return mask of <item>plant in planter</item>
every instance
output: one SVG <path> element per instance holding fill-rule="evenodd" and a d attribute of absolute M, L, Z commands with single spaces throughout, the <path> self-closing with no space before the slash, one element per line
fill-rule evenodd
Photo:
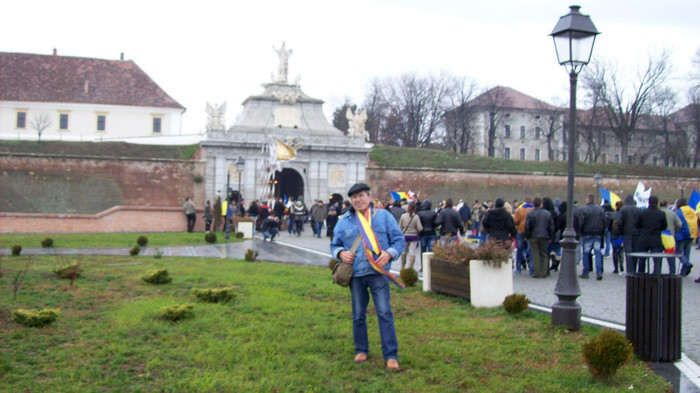
<path fill-rule="evenodd" d="M 431 289 L 434 291 L 464 298 L 477 307 L 494 307 L 502 304 L 505 297 L 513 292 L 512 277 L 509 260 L 511 255 L 511 248 L 494 241 L 485 243 L 475 247 L 467 242 L 456 242 L 437 243 L 433 249 L 434 255 L 431 261 Z"/>

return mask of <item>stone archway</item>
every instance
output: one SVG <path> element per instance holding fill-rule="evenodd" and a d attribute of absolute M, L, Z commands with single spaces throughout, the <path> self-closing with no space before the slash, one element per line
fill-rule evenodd
<path fill-rule="evenodd" d="M 297 199 L 299 197 L 304 195 L 304 181 L 301 175 L 296 170 L 289 168 L 283 168 L 282 171 L 276 171 L 274 176 L 275 186 L 274 193 L 275 197 L 282 197 L 287 196 L 287 198 Z"/>

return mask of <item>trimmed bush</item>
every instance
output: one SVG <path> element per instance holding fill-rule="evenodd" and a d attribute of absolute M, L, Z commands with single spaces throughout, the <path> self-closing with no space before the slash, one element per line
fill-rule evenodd
<path fill-rule="evenodd" d="M 506 312 L 510 314 L 514 314 L 519 313 L 527 309 L 529 305 L 530 301 L 525 294 L 510 294 L 504 299 L 503 306 Z"/>
<path fill-rule="evenodd" d="M 64 265 L 59 265 L 54 268 L 53 271 L 59 278 L 75 278 L 81 275 L 83 270 L 80 266 L 77 261 Z"/>
<path fill-rule="evenodd" d="M 135 256 L 139 254 L 140 252 L 140 248 L 137 244 L 136 246 L 134 246 L 130 249 L 129 253 L 131 256 Z"/>
<path fill-rule="evenodd" d="M 29 327 L 42 327 L 50 324 L 55 321 L 60 313 L 60 310 L 56 309 L 41 309 L 36 311 L 23 309 L 12 310 L 12 320 L 19 324 Z"/>
<path fill-rule="evenodd" d="M 53 246 L 54 242 L 52 238 L 48 237 L 41 241 L 41 244 L 43 248 L 49 248 Z"/>
<path fill-rule="evenodd" d="M 20 255 L 22 250 L 22 246 L 18 244 L 16 244 L 11 247 L 11 255 L 15 256 L 19 256 Z"/>
<path fill-rule="evenodd" d="M 246 252 L 245 256 L 245 260 L 251 262 L 255 261 L 255 260 L 259 254 L 258 251 L 250 249 L 249 248 Z"/>
<path fill-rule="evenodd" d="M 139 236 L 137 240 L 137 244 L 141 247 L 145 247 L 148 243 L 148 238 L 145 236 Z"/>
<path fill-rule="evenodd" d="M 415 286 L 415 285 L 418 280 L 418 275 L 417 271 L 413 268 L 404 268 L 406 269 L 402 269 L 400 273 L 400 277 L 404 284 L 409 287 Z"/>
<path fill-rule="evenodd" d="M 242 232 L 236 232 L 235 237 L 239 239 L 243 239 L 244 235 L 244 233 Z"/>
<path fill-rule="evenodd" d="M 631 344 L 622 333 L 616 331 L 611 329 L 604 329 L 598 336 L 587 341 L 583 344 L 582 349 L 583 359 L 591 372 L 595 377 L 602 378 L 608 377 L 612 375 L 624 364 L 632 357 L 633 349 Z"/>
<path fill-rule="evenodd" d="M 206 289 L 192 288 L 191 293 L 199 300 L 212 303 L 225 302 L 235 299 L 236 295 L 234 292 L 235 288 L 233 287 L 224 287 L 222 288 L 210 288 Z"/>
<path fill-rule="evenodd" d="M 151 284 L 165 284 L 169 283 L 173 280 L 169 275 L 167 268 L 162 269 L 149 270 L 141 278 L 143 281 Z"/>
<path fill-rule="evenodd" d="M 217 234 L 212 231 L 205 233 L 205 241 L 208 243 L 212 244 L 217 242 Z"/>
<path fill-rule="evenodd" d="M 159 318 L 173 322 L 177 322 L 193 316 L 194 305 L 187 303 L 187 304 L 168 306 L 162 308 L 158 310 Z"/>

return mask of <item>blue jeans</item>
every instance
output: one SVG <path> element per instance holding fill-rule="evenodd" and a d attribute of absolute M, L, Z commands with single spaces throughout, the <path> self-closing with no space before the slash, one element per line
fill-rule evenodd
<path fill-rule="evenodd" d="M 268 231 L 264 231 L 262 232 L 264 239 L 266 239 L 270 238 L 272 242 L 279 232 L 277 228 L 274 228 Z"/>
<path fill-rule="evenodd" d="M 428 235 L 420 236 L 420 240 L 421 252 L 431 252 L 433 248 L 434 242 L 437 238 L 437 235 L 432 234 L 434 235 Z"/>
<path fill-rule="evenodd" d="M 591 250 L 593 250 L 595 257 L 595 261 L 596 271 L 598 275 L 603 274 L 603 260 L 601 250 L 601 236 L 595 235 L 597 236 L 582 236 L 582 249 L 583 275 L 588 276 L 591 264 Z"/>
<path fill-rule="evenodd" d="M 610 252 L 612 247 L 611 240 L 612 242 L 612 235 L 610 231 L 606 229 L 605 234 L 605 250 L 604 252 L 605 256 L 610 256 Z"/>
<path fill-rule="evenodd" d="M 682 240 L 676 242 L 676 253 L 684 255 L 679 259 L 682 265 L 681 274 L 683 273 L 692 265 L 689 260 L 691 251 L 692 243 L 693 239 L 690 238 Z M 675 258 L 674 259 L 674 263 L 673 265 L 674 269 L 672 272 L 673 275 L 675 272 Z M 670 266 L 670 258 L 669 259 L 669 268 Z"/>
<path fill-rule="evenodd" d="M 369 293 L 371 293 L 377 316 L 383 356 L 384 360 L 398 359 L 398 345 L 393 316 L 390 304 L 390 283 L 388 278 L 380 274 L 372 274 L 365 276 L 351 278 L 350 286 L 352 301 L 353 329 L 354 342 L 356 349 L 356 354 L 361 353 L 369 354 L 369 347 L 366 316 L 369 299 Z"/>
<path fill-rule="evenodd" d="M 318 222 L 315 222 L 316 230 L 315 232 L 317 237 L 320 238 L 321 236 L 322 231 L 324 222 L 322 221 Z"/>
<path fill-rule="evenodd" d="M 524 237 L 524 233 L 517 233 L 516 239 L 517 243 L 516 256 L 516 262 L 515 271 L 520 274 L 521 270 L 521 264 L 524 259 L 527 258 L 529 262 L 528 265 L 529 273 L 532 274 L 534 273 L 534 266 L 528 244 Z"/>
<path fill-rule="evenodd" d="M 293 219 L 291 215 L 290 215 L 288 219 L 287 224 L 288 232 L 290 235 L 295 233 L 295 224 Z"/>

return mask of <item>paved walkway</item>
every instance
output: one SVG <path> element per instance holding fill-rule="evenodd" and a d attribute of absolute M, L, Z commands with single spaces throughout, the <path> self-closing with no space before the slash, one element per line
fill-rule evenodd
<path fill-rule="evenodd" d="M 307 229 L 302 236 L 298 237 L 283 233 L 273 242 L 264 242 L 259 238 L 236 243 L 194 246 L 181 246 L 163 247 L 158 250 L 165 256 L 181 256 L 243 259 L 247 249 L 254 248 L 259 252 L 258 260 L 326 267 L 330 258 L 329 239 L 312 237 Z M 675 365 L 682 373 L 667 364 L 658 364 L 658 370 L 674 383 L 674 392 L 700 392 L 700 369 L 697 365 L 700 361 L 700 307 L 695 306 L 700 298 L 700 284 L 693 281 L 700 273 L 700 251 L 693 250 L 691 261 L 697 267 L 695 272 L 683 279 L 682 328 L 682 350 L 685 357 Z M 578 302 L 581 306 L 584 322 L 606 322 L 619 329 L 624 329 L 625 320 L 626 294 L 625 278 L 611 273 L 613 264 L 607 257 L 604 262 L 606 272 L 602 281 L 578 279 L 581 292 Z M 514 274 L 514 292 L 526 294 L 535 308 L 547 309 L 558 300 L 553 292 L 559 274 L 554 272 L 550 277 L 543 279 L 532 279 L 526 274 Z M 129 248 L 73 249 L 56 248 L 55 253 L 70 255 L 128 255 Z M 48 249 L 25 249 L 23 255 L 46 254 Z M 155 255 L 157 251 L 152 247 L 145 247 L 143 255 Z M 398 271 L 400 267 L 400 262 L 393 262 L 392 269 Z M 8 255 L 9 249 L 2 249 L 0 253 Z M 674 380 L 673 374 L 680 374 Z M 577 271 L 581 269 L 579 264 Z"/>

